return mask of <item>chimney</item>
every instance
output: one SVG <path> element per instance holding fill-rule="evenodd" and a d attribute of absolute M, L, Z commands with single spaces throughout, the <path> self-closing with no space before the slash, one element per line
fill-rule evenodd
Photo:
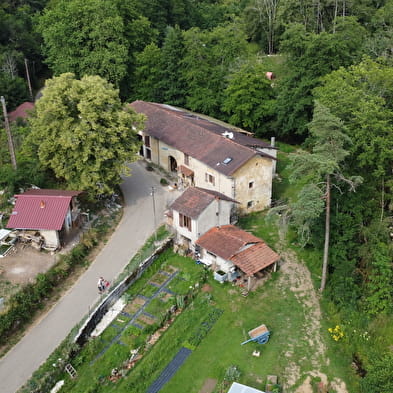
<path fill-rule="evenodd" d="M 40 207 L 41 209 L 45 208 L 45 201 L 41 200 L 40 203 Z"/>

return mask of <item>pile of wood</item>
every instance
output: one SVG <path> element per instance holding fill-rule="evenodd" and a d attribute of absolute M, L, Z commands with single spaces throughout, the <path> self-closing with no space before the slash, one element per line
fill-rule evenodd
<path fill-rule="evenodd" d="M 18 232 L 18 236 L 19 240 L 23 243 L 27 243 L 31 244 L 32 247 L 38 250 L 40 250 L 42 247 L 44 243 L 44 238 L 36 231 L 20 231 L 22 232 Z"/>

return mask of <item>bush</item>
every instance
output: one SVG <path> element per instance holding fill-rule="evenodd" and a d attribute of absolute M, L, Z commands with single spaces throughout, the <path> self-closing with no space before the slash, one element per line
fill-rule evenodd
<path fill-rule="evenodd" d="M 161 178 L 160 180 L 160 184 L 164 186 L 168 185 L 169 184 L 167 180 L 165 178 Z"/>
<path fill-rule="evenodd" d="M 41 273 L 37 275 L 36 282 L 32 284 L 28 284 L 10 298 L 8 302 L 8 308 L 6 312 L 0 316 L 0 345 L 6 344 L 10 336 L 33 318 L 36 311 L 41 308 L 44 300 L 51 295 L 53 289 L 67 277 L 70 275 L 76 265 L 83 263 L 88 253 L 89 248 L 83 244 L 78 244 L 69 254 L 61 257 L 59 262 L 45 273 Z"/>

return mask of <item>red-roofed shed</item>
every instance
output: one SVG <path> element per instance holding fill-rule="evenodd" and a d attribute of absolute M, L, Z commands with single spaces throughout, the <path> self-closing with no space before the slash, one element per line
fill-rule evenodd
<path fill-rule="evenodd" d="M 34 103 L 30 102 L 25 102 L 20 105 L 13 111 L 9 113 L 8 114 L 8 118 L 10 122 L 15 122 L 18 118 L 25 119 L 30 116 L 28 111 L 34 109 Z"/>
<path fill-rule="evenodd" d="M 67 234 L 73 227 L 78 225 L 79 217 L 80 212 L 78 208 L 76 198 L 81 192 L 77 191 L 42 189 L 31 189 L 22 194 L 15 195 L 16 202 L 10 218 L 7 224 L 7 228 L 22 230 L 31 230 L 40 232 L 45 241 L 44 247 L 52 249 L 56 249 L 60 247 L 61 236 L 63 233 Z"/>
<path fill-rule="evenodd" d="M 281 257 L 276 253 L 261 239 L 233 225 L 225 225 L 220 227 L 215 227 L 211 229 L 199 238 L 195 243 L 199 248 L 202 262 L 207 265 L 211 265 L 215 271 L 221 271 L 226 279 L 231 281 L 237 276 L 236 272 L 236 268 L 241 270 L 244 275 L 248 277 L 248 285 L 250 288 L 250 278 L 257 273 L 270 266 L 275 264 Z"/>

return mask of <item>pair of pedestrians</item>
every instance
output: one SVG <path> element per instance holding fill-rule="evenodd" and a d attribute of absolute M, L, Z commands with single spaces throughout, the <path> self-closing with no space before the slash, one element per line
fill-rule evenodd
<path fill-rule="evenodd" d="M 100 277 L 97 284 L 99 293 L 100 294 L 104 293 L 107 288 L 109 287 L 110 283 L 102 277 Z"/>

